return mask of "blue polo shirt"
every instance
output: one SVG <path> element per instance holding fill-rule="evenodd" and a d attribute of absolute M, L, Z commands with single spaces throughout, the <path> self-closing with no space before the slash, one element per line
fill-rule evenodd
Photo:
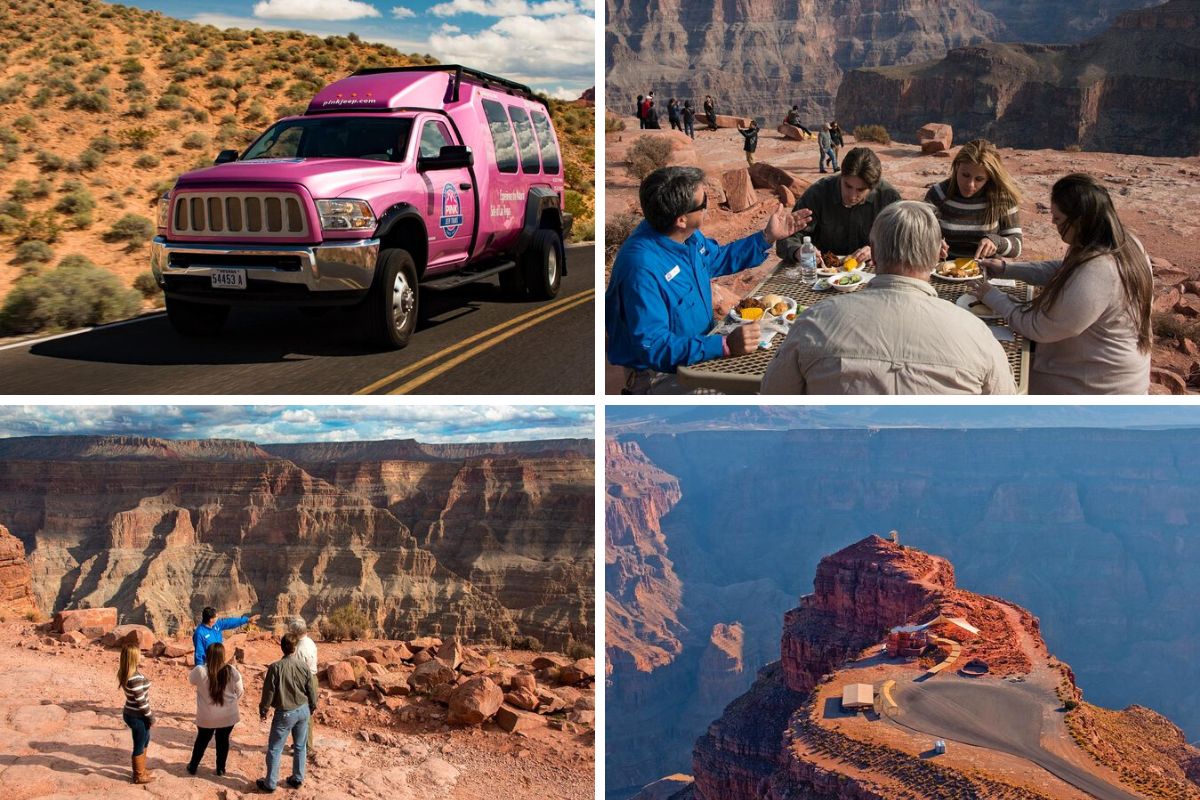
<path fill-rule="evenodd" d="M 683 243 L 676 242 L 643 221 L 637 226 L 618 252 L 605 296 L 605 318 L 608 360 L 615 365 L 674 373 L 677 367 L 723 356 L 722 336 L 707 334 L 713 323 L 711 279 L 762 264 L 770 248 L 761 231 L 723 247 L 697 230 Z"/>
<path fill-rule="evenodd" d="M 223 642 L 223 631 L 240 627 L 250 622 L 247 616 L 231 618 L 217 619 L 211 626 L 201 624 L 196 628 L 193 638 L 196 665 L 205 665 L 208 646 L 214 643 Z"/>

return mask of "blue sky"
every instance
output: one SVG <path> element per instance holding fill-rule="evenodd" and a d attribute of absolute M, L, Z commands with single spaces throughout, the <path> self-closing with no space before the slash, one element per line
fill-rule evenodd
<path fill-rule="evenodd" d="M 274 443 L 400 439 L 454 443 L 534 440 L 561 438 L 595 438 L 593 406 L 380 406 L 376 405 L 300 406 L 238 406 L 144 405 L 140 406 L 0 406 L 0 438 L 36 435 L 84 435 L 125 434 L 177 439 L 227 438 L 252 441 L 261 444 Z"/>
<path fill-rule="evenodd" d="M 387 44 L 407 53 L 429 53 L 443 63 L 459 63 L 526 83 L 559 99 L 574 99 L 594 83 L 595 37 L 595 0 L 213 0 L 200 6 L 181 0 L 138 0 L 126 4 L 163 13 L 169 16 L 222 27 L 298 30 L 320 35 L 357 33 L 363 40 Z"/>

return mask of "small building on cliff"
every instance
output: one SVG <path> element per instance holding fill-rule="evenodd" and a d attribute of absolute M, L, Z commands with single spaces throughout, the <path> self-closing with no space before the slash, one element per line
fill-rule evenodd
<path fill-rule="evenodd" d="M 844 686 L 841 704 L 844 711 L 856 711 L 868 709 L 872 709 L 874 705 L 874 690 L 871 684 L 857 683 Z"/>

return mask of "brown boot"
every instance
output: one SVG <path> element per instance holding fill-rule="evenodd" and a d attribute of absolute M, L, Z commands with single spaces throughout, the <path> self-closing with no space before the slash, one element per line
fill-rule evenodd
<path fill-rule="evenodd" d="M 133 782 L 137 784 L 148 784 L 154 780 L 147 766 L 147 756 L 145 752 L 140 755 L 132 756 Z"/>

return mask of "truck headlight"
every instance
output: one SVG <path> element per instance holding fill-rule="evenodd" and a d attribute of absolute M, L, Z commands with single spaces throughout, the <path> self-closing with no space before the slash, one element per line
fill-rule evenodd
<path fill-rule="evenodd" d="M 322 229 L 327 231 L 372 230 L 376 225 L 376 219 L 367 201 L 352 199 L 324 199 L 315 201 L 320 217 Z"/>
<path fill-rule="evenodd" d="M 171 201 L 170 200 L 170 192 L 168 191 L 161 196 L 158 202 L 157 209 L 157 226 L 160 230 L 168 228 Z"/>

